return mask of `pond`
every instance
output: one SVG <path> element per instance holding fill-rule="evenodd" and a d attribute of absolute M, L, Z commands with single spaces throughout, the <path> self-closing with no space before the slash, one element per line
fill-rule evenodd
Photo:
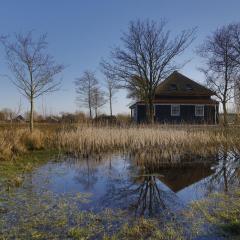
<path fill-rule="evenodd" d="M 235 186 L 239 186 L 240 163 L 238 154 L 232 153 L 220 154 L 212 161 L 199 161 L 195 159 L 191 164 L 185 164 L 184 158 L 178 166 L 162 166 L 158 163 L 140 162 L 130 155 L 109 155 L 82 159 L 66 156 L 61 159 L 53 159 L 36 169 L 32 172 L 25 175 L 23 184 L 13 192 L 1 195 L 0 207 L 3 226 L 8 229 L 20 222 L 25 222 L 27 218 L 40 214 L 44 211 L 50 212 L 53 209 L 64 199 L 64 204 L 68 206 L 68 211 L 76 211 L 76 209 L 93 213 L 99 213 L 107 209 L 114 211 L 124 211 L 128 217 L 144 216 L 148 217 L 166 219 L 171 217 L 185 208 L 193 201 L 207 197 L 210 193 L 222 191 L 227 191 Z M 70 205 L 74 206 L 74 210 L 69 209 Z"/>

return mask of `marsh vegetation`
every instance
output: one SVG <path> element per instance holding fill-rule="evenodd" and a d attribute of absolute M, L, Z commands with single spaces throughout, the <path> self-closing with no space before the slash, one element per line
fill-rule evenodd
<path fill-rule="evenodd" d="M 91 239 L 145 239 L 193 239 L 200 236 L 209 235 L 231 237 L 239 237 L 239 207 L 238 202 L 240 179 L 239 135 L 237 127 L 227 129 L 180 126 L 138 126 L 121 127 L 111 126 L 70 126 L 39 127 L 30 134 L 28 129 L 2 129 L 1 140 L 0 184 L 1 188 L 0 197 L 0 227 L 1 239 L 44 239 L 48 238 Z"/>
<path fill-rule="evenodd" d="M 51 124 L 47 125 L 43 125 L 30 134 L 28 129 L 24 127 L 20 128 L 16 128 L 2 129 L 0 137 L 0 160 L 11 159 L 18 154 L 33 150 L 48 149 L 58 149 L 60 152 L 69 153 L 80 156 L 89 156 L 93 154 L 102 154 L 108 152 L 129 152 L 133 154 L 143 155 L 145 159 L 150 159 L 155 156 L 161 161 L 165 159 L 172 160 L 177 159 L 181 156 L 188 155 L 195 155 L 204 156 L 216 154 L 221 150 L 233 150 L 238 152 L 240 147 L 240 131 L 239 127 L 232 127 L 224 130 L 220 127 L 202 126 L 197 127 L 185 126 L 156 125 L 126 126 L 105 126 L 100 124 L 96 125 L 87 124 L 77 125 L 70 125 Z"/>

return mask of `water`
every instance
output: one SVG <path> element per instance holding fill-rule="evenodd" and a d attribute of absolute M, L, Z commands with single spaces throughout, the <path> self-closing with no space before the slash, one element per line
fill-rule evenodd
<path fill-rule="evenodd" d="M 39 231 L 49 237 L 49 233 L 59 236 L 68 236 L 68 231 L 71 227 L 89 223 L 99 225 L 107 231 L 114 231 L 131 218 L 142 216 L 157 219 L 161 222 L 176 221 L 184 221 L 181 211 L 186 209 L 191 202 L 204 198 L 214 192 L 228 191 L 232 188 L 240 186 L 240 155 L 230 151 L 226 154 L 220 153 L 210 161 L 204 161 L 195 156 L 191 161 L 182 159 L 179 165 L 163 165 L 137 159 L 129 155 L 110 155 L 85 159 L 78 159 L 67 156 L 60 159 L 54 159 L 25 175 L 23 184 L 18 188 L 0 195 L 0 234 L 8 237 L 11 231 L 11 239 L 15 239 L 20 234 L 24 234 L 18 239 L 25 239 Z M 82 213 L 102 214 L 107 208 L 114 212 L 121 215 L 112 217 L 108 212 L 98 217 L 90 215 L 83 216 Z"/>
<path fill-rule="evenodd" d="M 79 193 L 84 193 L 88 198 L 88 202 L 80 205 L 81 209 L 97 212 L 101 211 L 105 208 L 128 210 L 129 214 L 150 216 L 157 215 L 164 210 L 175 211 L 184 207 L 193 201 L 201 199 L 216 191 L 225 191 L 229 188 L 239 184 L 239 159 L 234 155 L 229 155 L 226 161 L 220 159 L 202 164 L 198 162 L 185 166 L 173 167 L 154 167 L 144 164 L 136 164 L 135 160 L 128 156 L 114 155 L 110 155 L 103 158 L 76 159 L 67 157 L 60 161 L 52 161 L 40 167 L 32 173 L 27 176 L 25 181 L 27 184 L 23 185 L 21 191 L 31 187 L 31 191 L 38 192 L 47 190 L 57 195 L 73 195 Z M 155 169 L 154 171 L 148 169 Z"/>

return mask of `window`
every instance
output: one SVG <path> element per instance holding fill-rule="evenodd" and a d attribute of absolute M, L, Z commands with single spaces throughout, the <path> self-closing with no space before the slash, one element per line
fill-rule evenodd
<path fill-rule="evenodd" d="M 171 116 L 180 116 L 180 105 L 171 105 Z"/>
<path fill-rule="evenodd" d="M 195 116 L 204 116 L 204 105 L 195 105 Z"/>
<path fill-rule="evenodd" d="M 186 90 L 188 91 L 192 91 L 193 89 L 191 84 L 186 84 Z"/>
<path fill-rule="evenodd" d="M 136 112 L 135 114 L 136 110 L 135 108 L 130 109 L 132 110 L 132 117 L 136 117 L 135 116 Z"/>
<path fill-rule="evenodd" d="M 177 89 L 177 85 L 175 84 L 171 84 L 169 88 L 170 91 L 176 91 Z"/>

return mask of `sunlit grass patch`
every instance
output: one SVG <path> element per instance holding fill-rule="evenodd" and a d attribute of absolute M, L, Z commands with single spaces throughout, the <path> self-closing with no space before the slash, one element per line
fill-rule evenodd
<path fill-rule="evenodd" d="M 52 150 L 46 151 L 47 150 L 43 151 L 37 151 L 26 153 L 20 156 L 16 159 L 9 161 L 0 161 L 0 194 L 2 192 L 1 191 L 5 191 L 6 189 L 11 190 L 9 189 L 14 188 L 20 186 L 24 179 L 24 174 L 29 172 L 31 171 L 36 167 L 52 158 L 54 156 L 56 156 L 57 152 Z"/>
<path fill-rule="evenodd" d="M 219 193 L 213 194 L 208 198 L 198 201 L 194 202 L 191 207 L 190 211 L 188 211 L 188 216 L 193 219 L 194 219 L 193 224 L 194 229 L 198 229 L 199 232 L 206 233 L 217 233 L 221 235 L 227 236 L 240 237 L 240 190 L 236 188 L 236 190 L 229 193 Z"/>

